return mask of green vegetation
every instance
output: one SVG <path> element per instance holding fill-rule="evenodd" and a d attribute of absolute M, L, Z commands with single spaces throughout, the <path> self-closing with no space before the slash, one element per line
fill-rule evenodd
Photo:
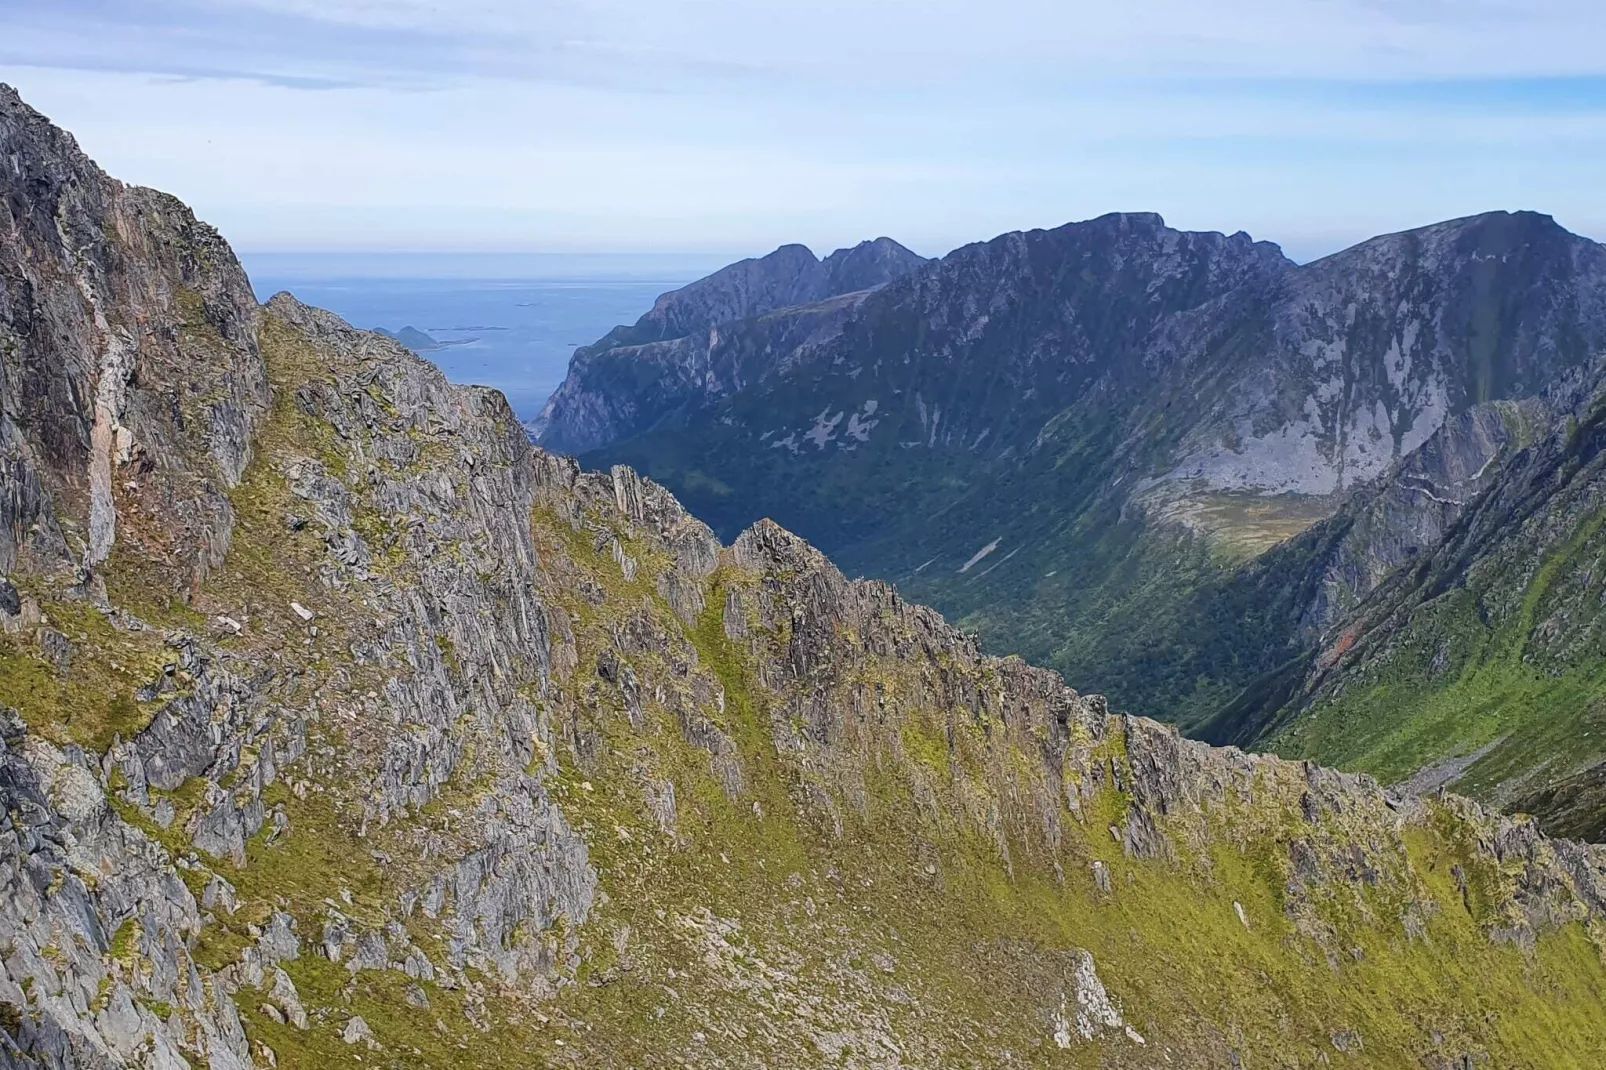
<path fill-rule="evenodd" d="M 701 584 L 702 612 L 682 620 L 666 592 L 672 553 L 607 509 L 573 517 L 538 507 L 530 519 L 553 649 L 551 680 L 525 675 L 518 691 L 541 720 L 511 770 L 472 693 L 475 650 L 450 620 L 432 620 L 390 651 L 388 674 L 440 669 L 462 705 L 459 772 L 423 806 L 376 815 L 372 771 L 399 727 L 354 707 L 383 674 L 351 653 L 372 636 L 360 581 L 337 593 L 319 581 L 320 536 L 285 522 L 300 506 L 284 475 L 302 457 L 343 478 L 342 446 L 285 397 L 323 372 L 319 359 L 270 316 L 262 332 L 278 397 L 251 467 L 231 497 L 237 518 L 228 560 L 182 597 L 144 602 L 156 619 L 175 622 L 237 612 L 246 627 L 218 639 L 234 664 L 271 672 L 306 713 L 307 753 L 260 792 L 268 820 L 246 843 L 244 867 L 194 850 L 195 824 L 226 790 L 243 799 L 267 743 L 254 737 L 229 777 L 192 779 L 166 797 L 176 817 L 166 829 L 129 801 L 126 782 L 107 779 L 115 810 L 173 856 L 197 898 L 220 876 L 233 886 L 239 909 L 216 905 L 184 953 L 208 970 L 238 964 L 278 913 L 292 916 L 302 954 L 282 964 L 310 1018 L 306 1030 L 284 1020 L 269 976 L 237 999 L 251 1043 L 282 1068 L 574 1066 L 780 1065 L 949 1065 L 1136 1066 L 1168 1051 L 1202 1066 L 1263 1059 L 1315 1067 L 1353 1033 L 1357 1064 L 1390 1067 L 1485 1053 L 1497 1066 L 1582 1067 L 1606 1027 L 1606 967 L 1601 938 L 1576 921 L 1540 930 L 1531 951 L 1490 939 L 1510 918 L 1519 873 L 1491 860 L 1469 815 L 1447 804 L 1400 827 L 1377 799 L 1312 821 L 1301 810 L 1311 786 L 1299 766 L 1233 767 L 1231 785 L 1197 785 L 1199 804 L 1163 814 L 1140 805 L 1141 756 L 1122 721 L 1050 708 L 1019 710 L 1018 664 L 979 661 L 893 613 L 866 631 L 848 619 L 797 621 L 811 577 L 747 573 L 728 558 Z M 437 914 L 400 904 L 481 844 L 471 824 L 492 818 L 500 791 L 555 801 L 601 883 L 588 916 L 545 922 L 543 902 L 502 944 L 532 963 L 515 979 L 472 965 L 454 895 Z M 1209 582 L 1178 600 L 1152 582 L 1170 562 L 1212 577 L 1234 553 L 1204 539 L 1135 540 L 1116 521 L 1091 569 L 1117 562 L 1116 581 L 1144 594 L 1156 628 L 1248 610 Z M 434 963 L 434 980 L 411 978 L 395 964 L 354 971 L 319 954 L 325 923 L 337 912 L 358 932 L 413 943 Z M 1087 952 L 1126 1026 L 1072 1040 L 1080 953 Z M 1173 853 L 1134 858 L 1122 844 L 1152 814 Z M 796 680 L 794 641 L 827 642 L 831 670 Z M 136 970 L 140 933 L 127 924 L 112 937 L 111 961 Z M 404 554 L 380 563 L 378 585 L 420 582 Z M 354 1016 L 364 1020 L 376 1045 L 343 1039 Z M 142 636 L 104 627 L 84 648 Z M 287 611 L 291 600 L 316 609 L 316 630 Z M 1549 614 L 1548 593 L 1524 617 L 1537 630 Z M 491 865 L 548 864 L 538 850 Z M 637 564 L 628 579 L 614 545 Z M 1557 568 L 1549 591 L 1572 582 Z"/>
<path fill-rule="evenodd" d="M 167 648 L 159 631 L 119 629 L 105 614 L 74 594 L 42 586 L 34 589 L 46 614 L 45 632 L 0 636 L 0 705 L 15 707 L 29 727 L 58 744 L 77 743 L 103 752 L 119 737 L 126 739 L 143 729 L 171 696 L 171 690 L 145 703 L 135 699 L 140 688 L 164 680 L 164 666 L 171 664 L 175 652 Z M 65 660 L 59 664 L 44 643 L 58 643 Z"/>
<path fill-rule="evenodd" d="M 844 999 L 873 999 L 900 1036 L 924 1036 L 954 1057 L 988 1058 L 1006 1050 L 1044 1063 L 1096 1066 L 1131 1043 L 1120 1035 L 1059 1053 L 1044 1020 L 1020 1011 L 1048 1005 L 1068 981 L 1056 955 L 1087 949 L 1127 1020 L 1152 1043 L 1192 1052 L 1277 1051 L 1296 1065 L 1312 1065 L 1345 1029 L 1364 1039 L 1366 1065 L 1397 1066 L 1471 1050 L 1503 1051 L 1515 1065 L 1579 1067 L 1606 1024 L 1599 1000 L 1606 987 L 1601 949 L 1579 925 L 1542 937 L 1534 955 L 1489 942 L 1491 873 L 1473 872 L 1470 899 L 1451 870 L 1471 870 L 1463 819 L 1447 810 L 1405 839 L 1404 854 L 1387 864 L 1403 888 L 1339 884 L 1320 890 L 1298 924 L 1288 916 L 1289 843 L 1310 832 L 1265 821 L 1295 799 L 1269 783 L 1256 810 L 1223 815 L 1210 848 L 1169 861 L 1133 861 L 1102 830 L 1125 822 L 1128 797 L 1110 788 L 1095 794 L 1056 852 L 1011 833 L 1004 848 L 953 809 L 955 801 L 1043 775 L 1041 763 L 977 732 L 959 731 L 951 748 L 933 728 L 940 711 L 900 708 L 899 731 L 866 757 L 863 803 L 822 813 L 798 803 L 799 770 L 780 761 L 764 710 L 774 699 L 756 687 L 712 607 L 687 634 L 726 690 L 725 728 L 738 745 L 748 793 L 730 799 L 702 753 L 661 712 L 643 735 L 616 727 L 601 767 L 566 771 L 554 788 L 567 812 L 585 822 L 610 903 L 581 931 L 585 967 L 557 1004 L 569 1044 L 545 1052 L 556 1062 L 646 1065 L 668 1053 L 702 1051 L 725 1058 L 794 1051 L 801 1039 L 788 1002 L 824 988 Z M 564 525 L 548 537 L 579 551 L 573 559 L 626 607 L 643 595 L 618 581 L 614 563 Z M 637 787 L 643 764 L 676 783 L 680 820 L 670 833 L 658 828 Z M 888 663 L 874 681 L 893 702 L 910 667 Z M 1096 751 L 1095 765 L 1127 762 L 1119 735 Z M 606 642 L 606 604 L 580 646 Z M 1106 866 L 1113 892 L 1096 891 L 1092 862 Z M 724 585 L 750 582 L 726 573 L 708 604 L 722 607 Z M 920 1010 L 886 999 L 891 990 L 915 995 Z M 935 787 L 945 801 L 940 813 L 920 805 Z M 666 992 L 697 993 L 689 1009 Z M 660 601 L 654 619 L 677 626 Z M 1022 779 L 997 776 L 1001 761 Z"/>
<path fill-rule="evenodd" d="M 1558 834 L 1596 838 L 1606 831 L 1606 800 L 1596 797 L 1588 772 L 1606 757 L 1606 578 L 1606 507 L 1600 497 L 1606 412 L 1598 407 L 1516 459 L 1512 470 L 1479 506 L 1478 523 L 1458 527 L 1444 545 L 1379 590 L 1349 631 L 1352 648 L 1332 652 L 1336 666 L 1300 712 L 1268 740 L 1279 752 L 1373 773 L 1385 781 L 1403 780 L 1426 767 L 1453 760 L 1458 764 L 1447 773 L 1457 790 L 1503 805 L 1534 811 Z"/>

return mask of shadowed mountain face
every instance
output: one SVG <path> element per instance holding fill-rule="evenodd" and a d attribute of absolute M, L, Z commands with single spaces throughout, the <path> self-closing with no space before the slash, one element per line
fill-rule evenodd
<path fill-rule="evenodd" d="M 712 359 L 722 324 L 764 318 L 768 313 L 828 301 L 827 306 L 795 323 L 792 316 L 758 328 L 766 333 L 780 329 L 787 349 L 801 344 L 806 338 L 826 336 L 865 293 L 917 269 L 927 261 L 888 238 L 878 238 L 818 260 L 804 245 L 787 245 L 762 258 L 744 260 L 661 298 L 633 327 L 618 327 L 599 343 L 576 351 L 569 376 L 532 427 L 535 437 L 550 448 L 577 452 L 644 431 L 681 409 L 700 407 L 741 387 L 745 374 L 763 374 L 764 369 L 731 369 Z"/>
<path fill-rule="evenodd" d="M 170 198 L 115 184 L 6 87 L 0 90 L 0 420 L 5 549 L 0 628 L 0 1066 L 30 1070 L 346 1068 L 976 1066 L 1213 1068 L 1365 1057 L 1377 1066 L 1582 1066 L 1606 1036 L 1606 849 L 1559 839 L 1458 797 L 1387 793 L 1369 778 L 1202 744 L 1070 689 L 1056 673 L 981 653 L 976 642 L 883 583 L 848 579 L 804 540 L 767 521 L 724 544 L 662 487 L 621 466 L 599 474 L 531 445 L 501 394 L 455 385 L 403 347 L 282 294 L 256 307 L 229 247 Z M 1152 278 L 1159 301 L 1222 272 L 1286 269 L 1244 240 L 1201 238 Z M 1472 456 L 1449 452 L 1421 478 L 1462 483 Z"/>

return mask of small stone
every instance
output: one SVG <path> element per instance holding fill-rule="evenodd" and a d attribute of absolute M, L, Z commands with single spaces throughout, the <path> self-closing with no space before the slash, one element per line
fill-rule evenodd
<path fill-rule="evenodd" d="M 371 1029 L 361 1016 L 353 1016 L 348 1022 L 342 1033 L 342 1041 L 349 1046 L 362 1042 L 372 1050 L 377 1050 L 378 1046 Z"/>
<path fill-rule="evenodd" d="M 292 609 L 301 620 L 306 621 L 311 621 L 315 615 L 312 611 L 308 609 L 296 601 L 292 601 L 290 605 Z"/>
<path fill-rule="evenodd" d="M 1243 906 L 1240 902 L 1234 901 L 1233 906 L 1238 919 L 1245 928 L 1249 928 L 1250 924 Z"/>
<path fill-rule="evenodd" d="M 53 629 L 42 629 L 38 635 L 38 643 L 44 659 L 53 664 L 58 674 L 65 672 L 69 664 L 71 653 L 71 645 L 66 635 Z"/>
<path fill-rule="evenodd" d="M 309 1019 L 294 984 L 284 970 L 276 967 L 270 996 L 283 1010 L 284 1019 L 301 1031 L 309 1027 Z"/>

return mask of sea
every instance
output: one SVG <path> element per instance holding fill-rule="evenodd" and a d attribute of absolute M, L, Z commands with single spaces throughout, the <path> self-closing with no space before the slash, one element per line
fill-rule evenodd
<path fill-rule="evenodd" d="M 574 348 L 596 341 L 617 325 L 632 323 L 651 307 L 658 296 L 705 275 L 727 261 L 718 256 L 596 254 L 358 254 L 241 253 L 260 300 L 287 289 L 305 303 L 333 311 L 357 327 L 395 331 L 412 326 L 442 343 L 442 348 L 419 354 L 437 364 L 452 381 L 501 389 L 522 421 L 533 420 L 565 375 Z"/>

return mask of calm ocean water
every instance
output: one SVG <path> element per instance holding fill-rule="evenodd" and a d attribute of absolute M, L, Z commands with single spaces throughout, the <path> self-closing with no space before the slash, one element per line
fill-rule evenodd
<path fill-rule="evenodd" d="M 452 381 L 490 386 L 504 391 L 520 419 L 533 419 L 565 375 L 574 346 L 592 343 L 617 324 L 633 323 L 660 295 L 708 272 L 707 264 L 689 259 L 673 263 L 609 262 L 607 258 L 368 258 L 247 254 L 242 256 L 260 299 L 286 289 L 306 303 L 331 310 L 360 328 L 397 330 L 410 325 L 452 346 L 422 355 L 438 364 Z"/>

